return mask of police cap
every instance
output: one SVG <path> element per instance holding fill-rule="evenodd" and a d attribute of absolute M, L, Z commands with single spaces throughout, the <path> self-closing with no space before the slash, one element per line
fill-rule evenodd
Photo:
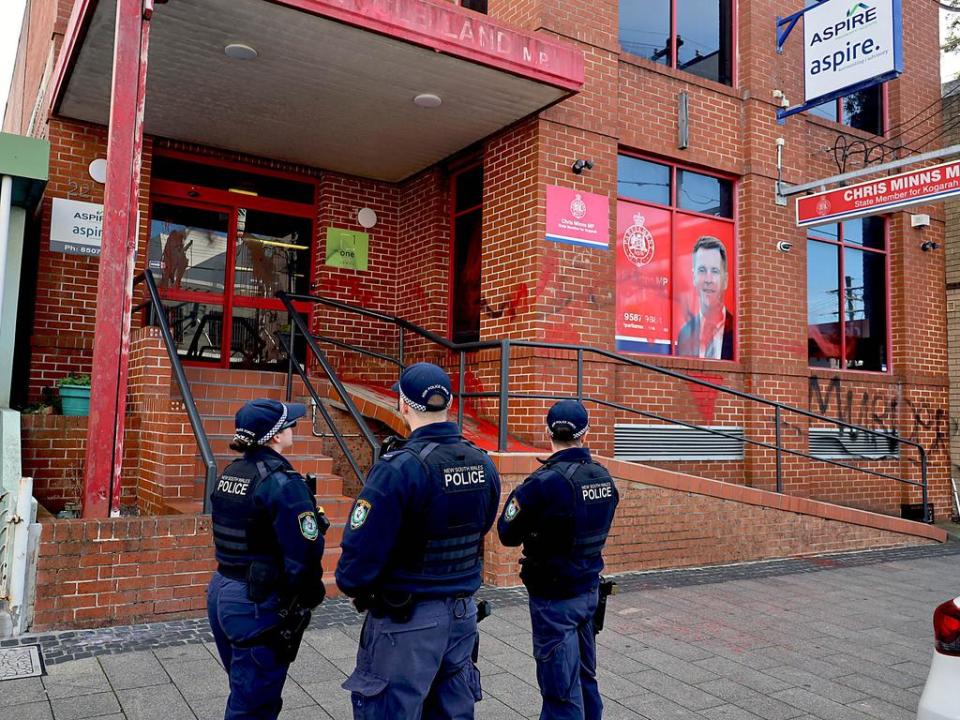
<path fill-rule="evenodd" d="M 560 401 L 553 405 L 547 414 L 547 426 L 552 437 L 557 440 L 566 441 L 582 437 L 588 429 L 588 414 L 585 408 L 580 402 L 571 399 Z"/>
<path fill-rule="evenodd" d="M 421 412 L 433 412 L 446 410 L 452 402 L 452 391 L 449 377 L 445 371 L 437 365 L 426 362 L 419 362 L 404 369 L 398 382 L 393 385 L 392 389 L 399 393 L 401 399 L 412 408 Z"/>
<path fill-rule="evenodd" d="M 244 445 L 262 445 L 284 429 L 295 424 L 298 419 L 304 417 L 306 413 L 306 405 L 299 403 L 284 403 L 269 399 L 257 399 L 246 403 L 236 414 L 235 419 L 236 425 L 235 440 Z"/>

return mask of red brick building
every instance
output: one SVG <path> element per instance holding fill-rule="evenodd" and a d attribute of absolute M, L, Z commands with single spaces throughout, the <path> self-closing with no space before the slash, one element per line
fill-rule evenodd
<path fill-rule="evenodd" d="M 792 100 L 803 95 L 799 41 L 776 54 L 775 19 L 803 8 L 803 0 L 508 0 L 457 7 L 434 0 L 232 0 L 156 4 L 151 22 L 135 271 L 154 271 L 177 345 L 216 444 L 244 390 L 282 392 L 287 361 L 273 333 L 290 329 L 276 290 L 316 294 L 401 318 L 455 342 L 506 340 L 592 347 L 583 353 L 582 394 L 594 398 L 592 446 L 604 455 L 773 491 L 779 463 L 784 493 L 892 515 L 921 500 L 917 486 L 822 462 L 822 458 L 917 482 L 922 470 L 914 447 L 846 429 L 775 407 L 615 359 L 614 353 L 717 385 L 914 441 L 927 450 L 929 493 L 937 518 L 949 513 L 949 422 L 943 254 L 921 251 L 922 240 L 943 241 L 942 207 L 925 208 L 935 220 L 921 237 L 901 212 L 807 231 L 796 227 L 793 207 L 776 204 L 777 138 L 783 138 L 782 180 L 797 184 L 851 170 L 903 146 L 916 150 L 939 133 L 939 102 L 938 17 L 934 3 L 903 3 L 903 77 L 777 123 L 778 91 Z M 32 230 L 32 254 L 25 259 L 15 374 L 21 407 L 36 402 L 67 372 L 90 372 L 97 324 L 98 244 L 90 235 L 64 239 L 56 213 L 95 211 L 104 194 L 89 165 L 107 154 L 114 2 L 32 0 L 3 130 L 46 137 L 51 143 L 50 183 Z M 136 313 L 131 345 L 122 504 L 152 516 L 199 497 L 197 452 L 157 336 Z M 35 476 L 39 496 L 55 511 L 81 494 L 86 420 L 24 415 L 24 472 Z M 522 346 L 510 347 L 509 390 L 537 395 L 578 394 L 576 350 Z M 301 304 L 314 333 L 396 357 L 397 328 L 355 313 Z M 397 370 L 392 363 L 327 345 L 336 370 L 353 387 L 384 387 Z M 464 388 L 479 393 L 499 391 L 502 352 L 495 348 L 465 354 Z M 545 400 L 510 399 L 509 435 L 540 447 Z M 771 548 L 709 556 L 684 553 L 684 536 L 633 567 L 712 562 L 775 554 Z M 435 358 L 458 375 L 458 356 L 407 332 L 403 359 Z M 468 400 L 471 422 L 500 422 L 497 397 Z M 355 390 L 360 412 L 389 426 L 390 414 Z M 203 554 L 183 558 L 185 574 L 203 574 Z M 56 606 L 44 622 L 51 625 L 79 619 Z M 722 436 L 664 423 L 660 418 L 717 429 Z M 753 545 L 776 545 L 773 532 L 751 536 Z M 716 507 L 696 507 L 686 517 L 715 517 Z M 624 532 L 641 534 L 643 521 L 635 518 Z M 883 543 L 860 539 L 826 549 Z"/>

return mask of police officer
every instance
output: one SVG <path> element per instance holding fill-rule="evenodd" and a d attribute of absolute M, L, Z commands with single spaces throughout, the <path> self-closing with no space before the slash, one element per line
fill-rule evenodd
<path fill-rule="evenodd" d="M 508 497 L 498 521 L 498 535 L 505 546 L 523 545 L 520 576 L 528 591 L 537 677 L 543 701 L 540 720 L 599 719 L 603 709 L 596 678 L 596 650 L 593 621 L 598 604 L 599 574 L 603 567 L 601 555 L 620 495 L 608 471 L 593 460 L 582 442 L 588 428 L 588 414 L 582 404 L 571 399 L 557 402 L 548 412 L 547 423 L 553 454 Z"/>
<path fill-rule="evenodd" d="M 222 473 L 212 495 L 212 522 L 218 568 L 208 587 L 208 616 L 219 653 L 231 681 L 225 716 L 226 720 L 277 718 L 282 706 L 281 690 L 310 616 L 309 610 L 319 604 L 325 595 L 321 565 L 327 523 L 306 484 L 282 454 L 293 445 L 293 428 L 306 411 L 304 405 L 262 399 L 248 402 L 236 413 L 236 432 L 230 448 L 244 454 Z"/>
<path fill-rule="evenodd" d="M 457 425 L 446 418 L 452 398 L 449 376 L 439 367 L 429 363 L 418 363 L 405 369 L 394 389 L 400 393 L 399 411 L 412 432 L 402 448 L 385 454 L 371 470 L 353 508 L 341 543 L 342 553 L 335 576 L 340 590 L 354 599 L 359 610 L 369 610 L 361 633 L 356 669 L 342 686 L 351 692 L 354 719 L 474 718 L 474 703 L 481 698 L 478 671 L 471 658 L 477 631 L 477 610 L 473 596 L 481 581 L 483 536 L 490 530 L 498 512 L 500 477 L 488 456 L 461 437 Z"/>

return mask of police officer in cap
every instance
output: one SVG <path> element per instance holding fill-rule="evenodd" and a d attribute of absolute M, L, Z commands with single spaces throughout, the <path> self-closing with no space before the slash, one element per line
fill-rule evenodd
<path fill-rule="evenodd" d="M 212 522 L 218 568 L 208 587 L 208 617 L 221 659 L 231 681 L 225 719 L 276 719 L 281 709 L 281 693 L 290 663 L 294 658 L 312 609 L 322 601 L 325 593 L 322 577 L 323 534 L 328 526 L 304 480 L 281 454 L 293 445 L 293 428 L 306 411 L 304 404 L 288 404 L 262 398 L 247 403 L 236 413 L 236 433 L 230 447 L 244 455 L 230 464 L 219 479 L 212 495 Z"/>
<path fill-rule="evenodd" d="M 341 544 L 342 553 L 335 576 L 340 590 L 354 599 L 358 609 L 368 611 L 361 634 L 356 669 L 342 686 L 350 691 L 355 719 L 474 718 L 474 703 L 481 698 L 478 670 L 471 657 L 477 630 L 477 610 L 473 595 L 481 583 L 483 536 L 491 529 L 498 510 L 501 479 L 488 456 L 461 437 L 458 427 L 446 417 L 452 398 L 450 379 L 439 366 L 419 362 L 405 369 L 394 389 L 400 393 L 399 411 L 412 432 L 401 449 L 387 453 L 374 465 L 353 508 Z"/>
<path fill-rule="evenodd" d="M 548 412 L 547 423 L 553 454 L 508 497 L 498 521 L 498 535 L 505 546 L 523 546 L 520 576 L 528 591 L 537 677 L 543 701 L 540 719 L 600 719 L 603 708 L 596 679 L 596 650 L 593 621 L 598 604 L 599 574 L 604 565 L 601 555 L 620 495 L 608 471 L 593 460 L 582 441 L 588 429 L 588 415 L 582 404 L 571 399 L 557 402 Z"/>

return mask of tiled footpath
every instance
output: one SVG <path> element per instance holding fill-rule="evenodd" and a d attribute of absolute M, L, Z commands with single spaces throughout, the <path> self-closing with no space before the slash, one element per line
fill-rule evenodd
<path fill-rule="evenodd" d="M 743 720 L 852 720 L 913 718 L 932 652 L 931 619 L 934 606 L 960 593 L 960 542 L 945 545 L 701 569 L 631 574 L 618 577 L 621 593 L 611 599 L 605 631 L 599 636 L 599 675 L 606 706 L 605 718 Z M 203 619 L 29 636 L 0 644 L 40 643 L 50 673 L 44 678 L 0 682 L 0 708 L 18 720 L 83 720 L 93 718 L 140 720 L 201 720 L 222 718 L 227 686 Z M 524 591 L 483 588 L 479 596 L 491 599 L 495 613 L 481 625 L 481 668 L 485 698 L 477 707 L 478 719 L 537 717 L 539 708 Z M 282 719 L 350 718 L 349 695 L 338 687 L 353 665 L 360 619 L 347 602 L 334 599 L 319 609 L 289 678 Z"/>

